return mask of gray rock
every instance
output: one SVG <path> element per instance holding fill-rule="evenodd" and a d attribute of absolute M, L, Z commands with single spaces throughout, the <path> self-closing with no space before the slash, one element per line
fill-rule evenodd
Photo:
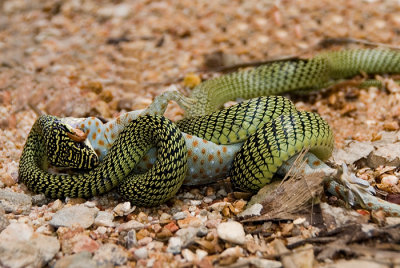
<path fill-rule="evenodd" d="M 174 214 L 173 217 L 174 220 L 178 220 L 185 219 L 187 216 L 188 215 L 184 212 L 178 212 Z"/>
<path fill-rule="evenodd" d="M 130 221 L 119 225 L 116 229 L 118 232 L 130 230 L 132 229 L 137 230 L 143 229 L 145 225 L 144 224 L 139 222 L 135 220 L 132 220 Z"/>
<path fill-rule="evenodd" d="M 14 267 L 40 267 L 51 260 L 60 249 L 60 244 L 57 238 L 55 237 L 34 233 L 32 227 L 26 224 L 20 223 L 11 223 L 7 228 L 0 233 L 0 263 L 7 267 L 7 266 Z M 15 259 L 11 256 L 17 256 L 14 258 L 23 258 L 24 260 Z"/>
<path fill-rule="evenodd" d="M 355 162 L 360 160 L 361 159 L 366 159 L 369 155 L 374 149 L 374 146 L 370 143 L 372 142 L 367 142 L 351 141 L 345 148 L 341 149 L 335 149 L 333 152 L 332 160 L 338 165 L 342 165 L 343 163 L 351 165 Z"/>
<path fill-rule="evenodd" d="M 205 226 L 200 226 L 202 227 L 198 228 L 196 235 L 200 237 L 206 236 L 208 233 L 208 228 Z"/>
<path fill-rule="evenodd" d="M 74 225 L 79 225 L 84 228 L 90 227 L 94 222 L 96 216 L 99 210 L 96 208 L 89 208 L 84 205 L 75 205 L 77 206 L 65 207 L 55 213 L 52 219 L 49 224 L 55 227 L 71 227 Z"/>
<path fill-rule="evenodd" d="M 177 236 L 181 238 L 182 243 L 182 247 L 186 247 L 192 244 L 195 240 L 198 232 L 200 228 L 190 227 L 186 227 L 188 228 L 183 228 L 177 231 L 176 234 Z"/>
<path fill-rule="evenodd" d="M 42 206 L 48 203 L 49 203 L 49 199 L 43 194 L 36 194 L 38 195 L 34 195 L 30 198 L 32 198 L 32 204 L 38 206 Z"/>
<path fill-rule="evenodd" d="M 44 259 L 40 253 L 40 249 L 35 247 L 35 246 L 26 241 L 14 241 L 0 241 L 0 266 L 3 267 L 15 268 L 26 267 L 41 267 L 45 265 Z"/>
<path fill-rule="evenodd" d="M 116 245 L 114 244 L 109 243 L 102 245 L 95 253 L 93 259 L 99 267 L 100 266 L 110 266 L 123 265 L 127 262 L 128 258 L 128 254 L 123 248 Z"/>
<path fill-rule="evenodd" d="M 95 225 L 100 226 L 112 227 L 115 225 L 113 221 L 114 217 L 114 216 L 111 212 L 103 211 L 99 211 L 94 221 Z"/>
<path fill-rule="evenodd" d="M 171 237 L 169 240 L 168 246 L 167 248 L 167 252 L 174 254 L 177 254 L 181 252 L 182 244 L 182 239 L 179 237 Z"/>
<path fill-rule="evenodd" d="M 32 202 L 31 197 L 25 194 L 21 193 L 17 193 L 4 189 L 0 189 L 0 206 L 7 212 L 11 212 L 17 214 L 28 214 L 30 211 L 32 204 Z"/>
<path fill-rule="evenodd" d="M 217 230 L 218 237 L 229 242 L 237 244 L 244 244 L 245 242 L 245 234 L 243 226 L 241 223 L 234 221 L 228 221 L 230 222 L 225 222 L 218 225 Z"/>
<path fill-rule="evenodd" d="M 369 167 L 373 168 L 377 168 L 377 167 L 382 165 L 391 166 L 399 166 L 400 164 L 400 144 L 398 141 L 397 143 L 389 144 L 378 147 L 376 150 L 372 151 L 370 155 L 368 156 L 367 163 Z"/>
<path fill-rule="evenodd" d="M 5 215 L 5 212 L 3 208 L 1 206 L 0 209 L 0 232 L 4 230 L 9 224 L 9 222 Z"/>
<path fill-rule="evenodd" d="M 117 205 L 113 210 L 117 217 L 118 216 L 122 216 L 127 215 L 129 214 L 135 210 L 136 206 L 131 207 L 131 203 L 129 202 L 125 202 Z"/>
<path fill-rule="evenodd" d="M 136 231 L 134 230 L 130 230 L 125 237 L 126 245 L 127 248 L 129 249 L 137 245 Z"/>
<path fill-rule="evenodd" d="M 43 259 L 46 263 L 52 259 L 60 249 L 60 244 L 57 238 L 55 237 L 45 235 L 41 234 L 35 234 L 31 240 L 32 241 L 30 241 L 35 248 L 39 249 L 41 255 L 42 255 Z"/>
<path fill-rule="evenodd" d="M 250 267 L 248 266 L 259 268 L 278 268 L 283 267 L 281 262 L 270 260 L 265 259 L 256 257 L 250 257 L 244 258 L 240 257 L 235 263 L 238 267 Z"/>
<path fill-rule="evenodd" d="M 14 222 L 7 226 L 0 234 L 0 241 L 29 241 L 31 238 L 33 234 L 33 228 L 30 226 L 26 224 L 22 223 L 18 223 Z"/>
<path fill-rule="evenodd" d="M 96 263 L 92 258 L 92 254 L 89 252 L 85 251 L 80 253 L 64 257 L 56 262 L 54 268 L 93 268 L 97 267 Z"/>
<path fill-rule="evenodd" d="M 330 206 L 329 204 L 325 203 L 320 203 L 322 217 L 323 217 L 325 224 L 329 230 L 331 230 L 345 225 L 357 223 L 355 224 L 365 224 L 368 222 L 368 218 L 361 215 L 353 210 L 349 210 L 339 207 Z"/>

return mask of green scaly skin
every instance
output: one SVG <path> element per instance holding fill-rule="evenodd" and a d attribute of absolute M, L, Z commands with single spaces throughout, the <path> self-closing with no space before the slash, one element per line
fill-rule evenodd
<path fill-rule="evenodd" d="M 123 197 L 135 204 L 146 206 L 154 206 L 164 202 L 175 195 L 182 183 L 187 170 L 187 153 L 185 143 L 180 130 L 166 118 L 158 116 L 144 116 L 133 122 L 125 128 L 112 148 L 100 165 L 93 169 L 84 173 L 73 175 L 62 175 L 50 174 L 42 168 L 46 146 L 44 138 L 44 130 L 62 125 L 58 118 L 45 115 L 38 118 L 29 135 L 22 154 L 19 167 L 19 174 L 21 179 L 31 191 L 42 193 L 51 198 L 78 197 L 87 198 L 105 193 L 118 186 Z M 158 147 L 158 160 L 152 168 L 146 174 L 134 175 L 130 174 L 133 169 L 143 156 L 153 145 Z M 72 146 L 72 141 L 65 135 L 59 132 L 57 137 Z"/>
<path fill-rule="evenodd" d="M 247 139 L 235 157 L 230 172 L 231 181 L 234 187 L 250 192 L 256 192 L 261 188 L 271 181 L 273 176 L 282 165 L 286 161 L 306 148 L 320 159 L 324 161 L 328 159 L 332 153 L 334 142 L 332 132 L 327 122 L 318 115 L 310 112 L 301 112 L 297 111 L 290 114 L 284 114 L 265 124 L 263 128 L 259 128 L 256 132 Z"/>
<path fill-rule="evenodd" d="M 189 118 L 178 124 L 189 133 L 185 127 L 192 128 L 197 132 L 192 134 L 229 143 L 233 140 L 245 140 L 245 144 L 234 160 L 230 175 L 234 186 L 244 190 L 255 191 L 267 183 L 281 164 L 302 149 L 306 147 L 323 159 L 329 158 L 333 145 L 332 133 L 326 122 L 318 116 L 310 113 L 293 112 L 286 108 L 278 107 L 273 113 L 275 118 L 268 122 L 254 116 L 246 116 L 242 111 L 231 113 L 218 112 L 209 114 L 219 108 L 226 101 L 238 98 L 251 98 L 262 95 L 274 95 L 296 90 L 315 90 L 332 84 L 344 78 L 363 72 L 370 73 L 400 73 L 400 54 L 394 51 L 384 50 L 353 50 L 347 51 L 322 53 L 311 59 L 273 63 L 247 71 L 235 73 L 204 82 L 194 89 L 190 99 L 196 100 L 196 104 L 185 107 L 187 117 L 193 117 L 196 123 L 190 123 Z M 20 178 L 32 191 L 44 193 L 51 197 L 77 196 L 88 197 L 106 192 L 118 185 L 121 192 L 125 198 L 136 204 L 148 206 L 153 206 L 161 203 L 172 197 L 180 187 L 187 168 L 185 164 L 186 148 L 181 138 L 174 139 L 163 130 L 168 130 L 175 135 L 180 131 L 172 130 L 172 124 L 161 117 L 144 116 L 143 120 L 139 119 L 132 122 L 120 134 L 103 162 L 93 170 L 77 175 L 52 175 L 41 169 L 45 156 L 42 126 L 48 124 L 53 124 L 55 119 L 51 117 L 41 117 L 33 128 L 29 136 L 20 161 Z M 157 162 L 149 172 L 143 175 L 147 180 L 129 174 L 143 155 L 154 143 L 168 145 L 162 149 Z M 256 119 L 264 122 L 262 128 L 256 129 L 250 125 Z M 161 135 L 156 140 L 149 136 L 155 132 Z M 243 127 L 237 127 L 235 122 L 241 122 Z M 247 135 L 254 130 L 255 135 Z M 201 119 L 200 115 L 209 115 Z M 150 129 L 150 125 L 157 128 Z"/>
<path fill-rule="evenodd" d="M 55 149 L 46 145 L 45 137 L 49 135 L 57 139 L 50 144 L 57 144 L 58 151 L 72 146 L 73 142 L 64 131 L 53 132 L 62 128 L 63 124 L 60 120 L 52 116 L 41 116 L 34 125 L 26 143 L 20 162 L 20 178 L 32 191 L 42 193 L 53 198 L 72 197 L 90 197 L 104 193 L 118 186 L 119 191 L 124 198 L 137 205 L 154 206 L 164 202 L 175 195 L 182 183 L 187 171 L 187 153 L 186 144 L 178 127 L 163 117 L 146 115 L 141 117 L 129 124 L 121 133 L 105 158 L 96 168 L 77 175 L 60 175 L 50 174 L 42 168 L 45 151 Z M 275 148 L 269 146 L 276 139 L 276 135 L 285 134 L 276 131 L 276 125 L 290 125 L 293 130 L 289 135 L 282 135 L 280 142 L 290 143 L 293 139 L 297 140 L 296 148 L 310 147 L 316 149 L 323 147 L 330 152 L 333 145 L 332 133 L 324 120 L 316 115 L 312 117 L 303 116 L 298 120 L 281 121 L 281 115 L 296 116 L 297 112 L 291 102 L 283 97 L 276 97 L 271 96 L 253 99 L 213 113 L 202 117 L 194 117 L 192 122 L 185 120 L 181 123 L 183 128 L 189 133 L 201 137 L 210 136 L 212 140 L 230 143 L 245 141 L 260 129 L 265 129 L 270 135 L 264 140 L 269 152 Z M 144 174 L 131 174 L 142 157 L 152 146 L 156 146 L 158 150 L 158 159 L 152 168 Z M 245 163 L 239 168 L 244 169 L 230 179 L 238 185 L 246 186 L 245 181 L 254 179 L 242 176 L 245 170 L 252 167 Z M 313 142 L 308 142 L 307 135 L 303 126 L 314 126 L 313 131 L 319 134 L 311 137 Z M 276 164 L 259 168 L 270 170 L 271 176 L 275 172 Z M 286 153 L 289 157 L 298 152 L 288 147 Z M 254 190 L 249 188 L 239 186 L 244 190 Z"/>
<path fill-rule="evenodd" d="M 276 95 L 294 91 L 311 91 L 330 86 L 342 80 L 362 73 L 373 74 L 381 74 L 400 73 L 400 55 L 399 51 L 379 49 L 358 49 L 354 50 L 345 50 L 321 53 L 312 58 L 307 60 L 281 61 L 265 65 L 249 70 L 233 73 L 203 82 L 194 88 L 190 98 L 196 100 L 195 104 L 184 108 L 187 117 L 206 114 L 219 109 L 225 102 L 239 98 L 248 99 L 260 96 Z"/>

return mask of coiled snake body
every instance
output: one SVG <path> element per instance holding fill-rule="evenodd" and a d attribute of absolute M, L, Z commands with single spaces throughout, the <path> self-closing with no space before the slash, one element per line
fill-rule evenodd
<path fill-rule="evenodd" d="M 236 157 L 223 164 L 229 166 L 229 175 L 234 186 L 247 191 L 256 191 L 268 182 L 281 164 L 304 148 L 308 148 L 324 161 L 330 156 L 333 146 L 332 133 L 327 123 L 316 114 L 297 111 L 288 99 L 281 97 L 263 97 L 247 101 L 214 113 L 225 101 L 237 98 L 250 98 L 262 95 L 272 95 L 295 90 L 314 90 L 334 83 L 343 78 L 354 75 L 362 71 L 370 73 L 387 73 L 400 72 L 400 53 L 388 50 L 352 50 L 348 51 L 323 53 L 309 60 L 278 62 L 247 71 L 230 74 L 203 83 L 194 89 L 190 99 L 176 94 L 168 96 L 182 105 L 186 112 L 187 118 L 174 124 L 158 114 L 162 114 L 165 108 L 154 110 L 155 105 L 134 118 L 128 115 L 113 124 L 118 126 L 114 128 L 94 129 L 82 123 L 82 128 L 99 134 L 92 136 L 92 145 L 72 139 L 73 131 L 67 122 L 51 116 L 42 116 L 36 121 L 27 140 L 20 162 L 20 179 L 33 191 L 43 193 L 51 197 L 88 197 L 104 193 L 117 186 L 123 197 L 138 205 L 153 206 L 164 202 L 173 196 L 182 184 L 188 170 L 187 159 L 196 157 L 210 157 L 205 147 L 195 153 L 195 142 L 190 140 L 196 136 L 211 144 L 244 144 L 232 150 Z M 90 168 L 98 163 L 92 149 L 106 154 L 103 161 L 93 169 L 74 175 L 49 174 L 43 167 L 47 160 L 53 165 Z M 156 161 L 151 162 L 155 164 L 145 173 L 137 174 L 133 171 L 147 151 L 154 146 L 158 148 Z M 207 163 L 203 163 L 191 173 L 196 173 L 202 168 L 207 170 Z M 161 99 L 164 104 L 169 99 Z"/>

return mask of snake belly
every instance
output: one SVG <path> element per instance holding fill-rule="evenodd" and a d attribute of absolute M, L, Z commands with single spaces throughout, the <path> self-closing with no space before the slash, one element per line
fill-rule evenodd
<path fill-rule="evenodd" d="M 201 138 L 216 142 L 229 144 L 247 141 L 261 129 L 275 130 L 276 126 L 284 125 L 290 126 L 291 132 L 274 132 L 273 138 L 281 137 L 279 142 L 287 144 L 295 140 L 298 148 L 310 147 L 310 149 L 324 147 L 326 151 L 331 151 L 333 144 L 332 134 L 326 122 L 316 114 L 298 117 L 298 113 L 291 102 L 283 97 L 262 97 L 247 101 L 208 115 L 184 120 L 175 125 L 167 119 L 161 116 L 142 116 L 127 125 L 118 137 L 103 161 L 94 169 L 75 175 L 66 175 L 50 174 L 41 167 L 46 148 L 52 150 L 55 148 L 47 148 L 43 135 L 45 129 L 49 129 L 53 133 L 56 125 L 62 122 L 53 116 L 41 116 L 31 130 L 20 161 L 20 178 L 32 191 L 42 193 L 52 198 L 73 197 L 90 197 L 104 193 L 117 186 L 124 199 L 137 205 L 154 206 L 164 202 L 174 196 L 180 187 L 186 174 L 188 151 L 180 128 L 191 134 Z M 157 160 L 148 172 L 141 174 L 132 173 L 140 160 L 152 146 L 157 146 Z M 262 142 L 253 146 L 249 145 L 252 150 L 261 151 L 265 148 L 277 155 L 284 146 L 277 148 L 266 142 Z M 231 179 L 238 188 L 249 191 L 242 182 L 242 176 L 232 174 Z M 56 141 L 49 143 L 61 146 L 60 141 L 67 141 L 68 135 L 53 136 Z M 278 163 L 271 165 L 260 164 L 260 169 L 269 170 L 273 174 Z M 309 132 L 305 131 L 311 127 L 311 132 L 318 135 L 310 136 L 313 142 L 308 142 Z M 287 152 L 288 157 L 298 152 L 289 148 Z M 246 164 L 239 167 L 246 170 Z M 321 124 L 327 128 L 319 127 Z M 267 136 L 265 141 L 270 140 Z"/>

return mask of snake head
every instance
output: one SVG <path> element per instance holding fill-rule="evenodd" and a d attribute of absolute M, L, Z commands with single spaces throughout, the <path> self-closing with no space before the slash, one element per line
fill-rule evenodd
<path fill-rule="evenodd" d="M 42 135 L 44 140 L 47 158 L 50 164 L 56 167 L 86 169 L 90 169 L 98 165 L 99 159 L 83 132 L 80 132 L 58 118 L 53 116 L 45 115 L 40 117 Z"/>

